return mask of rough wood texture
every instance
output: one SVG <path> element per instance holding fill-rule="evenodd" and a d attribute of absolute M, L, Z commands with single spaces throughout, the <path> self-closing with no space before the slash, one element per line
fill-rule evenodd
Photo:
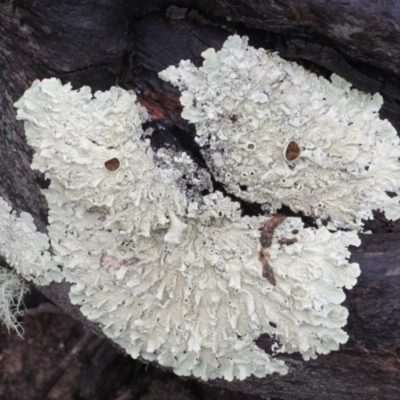
<path fill-rule="evenodd" d="M 161 146 L 166 142 L 188 149 L 198 161 L 203 162 L 193 140 L 192 129 L 180 117 L 179 95 L 175 88 L 157 79 L 157 72 L 181 59 L 190 58 L 198 65 L 201 61 L 200 53 L 208 47 L 219 47 L 228 35 L 236 31 L 250 36 L 252 44 L 280 51 L 283 56 L 296 60 L 320 73 L 337 72 L 359 88 L 374 92 L 380 89 L 386 100 L 381 114 L 399 128 L 400 28 L 397 23 L 400 15 L 400 5 L 390 0 L 354 2 L 310 0 L 297 1 L 281 0 L 182 0 L 178 1 L 152 0 L 139 2 L 127 0 L 80 1 L 50 0 L 43 2 L 20 0 L 0 3 L 0 193 L 16 210 L 31 212 L 40 231 L 46 231 L 47 204 L 39 189 L 48 185 L 41 175 L 29 168 L 32 152 L 25 140 L 21 122 L 16 122 L 12 105 L 34 80 L 54 76 L 77 87 L 88 84 L 94 90 L 105 90 L 115 84 L 138 91 L 140 100 L 153 115 L 155 131 L 152 145 Z M 388 222 L 378 213 L 377 218 L 368 224 L 373 234 L 363 236 L 362 246 L 352 251 L 352 260 L 360 263 L 362 274 L 355 289 L 349 292 L 346 303 L 351 315 L 346 329 L 351 339 L 341 350 L 306 363 L 296 355 L 284 358 L 290 368 L 289 374 L 229 383 L 221 380 L 211 383 L 244 392 L 287 399 L 312 398 L 341 399 L 400 399 L 400 308 L 398 290 L 400 286 L 400 224 Z M 96 330 L 68 301 L 68 285 L 64 283 L 40 289 L 56 303 L 76 318 Z M 269 338 L 261 337 L 258 342 L 261 347 L 269 348 Z M 157 130 L 161 126 L 168 129 Z"/>

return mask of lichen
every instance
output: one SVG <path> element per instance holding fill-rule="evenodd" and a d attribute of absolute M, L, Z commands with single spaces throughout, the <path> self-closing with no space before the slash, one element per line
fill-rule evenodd
<path fill-rule="evenodd" d="M 17 118 L 25 120 L 28 142 L 36 151 L 31 167 L 44 172 L 52 181 L 51 188 L 45 193 L 51 209 L 55 202 L 59 206 L 77 201 L 86 211 L 92 208 L 106 208 L 111 216 L 107 220 L 107 230 L 117 229 L 129 235 L 133 233 L 150 236 L 150 229 L 167 225 L 170 211 L 179 216 L 184 215 L 187 200 L 184 193 L 176 188 L 175 182 L 181 175 L 179 171 L 174 169 L 158 169 L 152 160 L 153 156 L 148 140 L 139 140 L 144 133 L 140 124 L 144 121 L 145 113 L 135 101 L 135 96 L 119 88 L 113 87 L 109 92 L 95 92 L 93 101 L 90 88 L 84 87 L 77 91 L 71 90 L 71 84 L 63 85 L 55 78 L 36 82 L 15 105 L 18 109 Z"/>
<path fill-rule="evenodd" d="M 18 333 L 19 336 L 22 336 L 23 329 L 18 317 L 22 315 L 21 307 L 23 303 L 23 299 L 28 290 L 28 288 L 24 280 L 15 271 L 0 267 L 0 320 L 9 332 L 12 330 Z"/>
<path fill-rule="evenodd" d="M 49 239 L 46 234 L 38 232 L 30 214 L 22 211 L 19 216 L 0 196 L 0 253 L 6 260 L 20 274 L 26 279 L 40 285 L 46 285 L 53 281 L 59 282 L 63 279 L 63 275 L 49 252 Z"/>
<path fill-rule="evenodd" d="M 230 36 L 219 52 L 209 48 L 203 53 L 204 63 L 199 69 L 189 61 L 181 61 L 178 67 L 171 66 L 158 75 L 181 90 L 182 116 L 196 126 L 196 139 L 202 148 L 204 157 L 215 179 L 223 184 L 228 191 L 241 199 L 266 205 L 273 211 L 287 205 L 294 211 L 328 221 L 332 229 L 341 228 L 362 229 L 362 219 L 372 218 L 372 210 L 381 209 L 390 220 L 400 218 L 399 196 L 393 197 L 393 193 L 400 194 L 400 146 L 396 131 L 388 121 L 380 119 L 378 113 L 384 99 L 378 94 L 372 95 L 358 91 L 337 75 L 332 75 L 330 81 L 307 71 L 298 64 L 284 60 L 276 54 L 249 46 L 247 37 Z"/>
<path fill-rule="evenodd" d="M 201 195 L 203 188 L 210 189 L 210 179 L 204 170 L 199 170 L 187 155 L 164 150 L 154 154 L 140 124 L 145 114 L 135 101 L 135 96 L 117 88 L 92 96 L 88 87 L 76 91 L 54 79 L 35 83 L 16 104 L 19 118 L 24 120 L 27 137 L 36 152 L 31 166 L 44 172 L 51 181 L 49 188 L 43 190 L 49 205 L 49 234 L 55 261 L 63 266 L 63 274 L 72 284 L 70 296 L 72 303 L 80 305 L 82 313 L 100 325 L 105 333 L 134 357 L 156 360 L 162 365 L 172 367 L 177 374 L 198 376 L 203 379 L 244 379 L 252 374 L 259 377 L 276 372 L 283 374 L 288 371 L 284 363 L 255 346 L 255 340 L 264 332 L 276 339 L 275 350 L 290 352 L 299 351 L 306 360 L 338 348 L 348 337 L 341 328 L 346 324 L 347 310 L 339 304 L 344 300 L 343 287 L 352 288 L 360 271 L 358 265 L 348 263 L 348 246 L 360 243 L 356 232 L 330 232 L 325 228 L 305 228 L 299 218 L 282 218 L 267 248 L 262 250 L 274 270 L 274 285 L 262 276 L 260 232 L 271 216 L 243 217 L 240 205 L 219 192 Z"/>
<path fill-rule="evenodd" d="M 165 239 L 170 229 L 154 231 L 150 237 L 135 235 L 129 242 L 124 235 L 106 232 L 102 225 L 108 215 L 90 212 L 79 222 L 72 213 L 63 215 L 55 224 L 67 233 L 57 250 L 64 261 L 64 267 L 69 280 L 74 283 L 70 295 L 72 303 L 81 305 L 81 312 L 102 327 L 105 333 L 134 357 L 142 357 L 173 368 L 176 373 L 182 375 L 192 374 L 203 379 L 223 377 L 228 380 L 235 378 L 243 379 L 251 374 L 260 377 L 273 372 L 286 373 L 286 366 L 257 347 L 254 342 L 262 333 L 267 333 L 284 345 L 287 352 L 299 351 L 306 359 L 338 348 L 340 343 L 346 342 L 347 336 L 341 328 L 346 324 L 347 310 L 339 304 L 344 300 L 343 286 L 350 288 L 355 284 L 359 271 L 358 265 L 346 262 L 348 244 L 358 245 L 359 241 L 355 232 L 347 233 L 331 233 L 326 229 L 304 229 L 298 218 L 289 218 L 277 229 L 270 251 L 270 257 L 276 276 L 276 287 L 261 277 L 261 266 L 258 258 L 260 229 L 267 217 L 240 217 L 233 220 L 214 212 L 211 208 L 202 213 L 214 216 L 200 225 L 195 219 L 187 219 L 184 232 L 178 243 Z M 278 244 L 281 237 L 297 236 L 298 242 L 290 246 Z"/>

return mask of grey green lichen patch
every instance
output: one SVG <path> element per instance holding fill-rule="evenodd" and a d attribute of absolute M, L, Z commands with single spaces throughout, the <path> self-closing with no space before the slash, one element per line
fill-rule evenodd
<path fill-rule="evenodd" d="M 23 212 L 19 216 L 0 196 L 0 253 L 10 265 L 14 267 L 17 272 L 26 279 L 40 285 L 46 285 L 53 281 L 60 282 L 63 278 L 63 274 L 53 260 L 49 251 L 50 245 L 48 235 L 38 232 L 32 217 L 29 213 Z"/>
<path fill-rule="evenodd" d="M 278 55 L 248 46 L 246 38 L 231 36 L 220 51 L 209 49 L 203 53 L 204 65 L 198 69 L 189 61 L 181 61 L 178 67 L 170 67 L 160 73 L 160 77 L 178 87 L 182 91 L 181 102 L 184 107 L 182 116 L 196 126 L 197 141 L 203 149 L 203 155 L 214 177 L 223 184 L 229 192 L 245 200 L 268 205 L 272 211 L 286 205 L 295 211 L 330 221 L 330 227 L 362 228 L 362 219 L 371 218 L 373 209 L 385 211 L 387 217 L 394 220 L 400 217 L 399 196 L 391 197 L 386 192 L 398 193 L 400 186 L 400 145 L 396 132 L 389 122 L 379 118 L 378 113 L 383 101 L 379 94 L 370 95 L 351 88 L 350 84 L 333 74 L 330 81 L 306 71 L 299 65 L 281 59 Z"/>
<path fill-rule="evenodd" d="M 196 164 L 190 156 L 184 152 L 179 152 L 170 147 L 171 148 L 160 148 L 154 155 L 153 160 L 158 169 L 176 170 L 176 173 L 179 172 L 179 179 L 176 180 L 176 184 L 180 189 L 186 193 L 186 196 L 189 203 L 202 201 L 202 193 L 205 191 L 209 192 L 213 190 L 213 186 L 211 176 L 207 169 Z"/>
<path fill-rule="evenodd" d="M 218 192 L 201 196 L 201 190 L 209 188 L 210 180 L 205 171 L 199 171 L 187 155 L 165 150 L 153 153 L 141 127 L 143 112 L 135 101 L 135 96 L 117 88 L 92 96 L 88 88 L 76 91 L 54 79 L 35 83 L 16 104 L 19 118 L 24 120 L 28 141 L 36 152 L 32 166 L 44 172 L 51 181 L 49 189 L 43 191 L 49 204 L 49 233 L 55 261 L 62 265 L 65 278 L 73 283 L 70 295 L 72 303 L 80 305 L 82 313 L 100 325 L 105 333 L 133 356 L 156 361 L 182 375 L 194 375 L 203 379 L 244 379 L 252 374 L 259 377 L 276 372 L 283 374 L 288 371 L 283 362 L 259 349 L 254 342 L 262 333 L 268 333 L 280 343 L 282 352 L 299 351 L 306 360 L 336 349 L 348 339 L 342 328 L 346 324 L 347 310 L 340 305 L 344 298 L 343 287 L 352 288 L 360 271 L 357 264 L 350 264 L 348 246 L 360 244 L 356 232 L 330 232 L 325 228 L 305 228 L 299 218 L 287 218 L 277 227 L 264 255 L 273 266 L 275 278 L 274 285 L 262 276 L 262 267 L 259 259 L 261 230 L 271 216 L 244 217 L 238 204 Z"/>

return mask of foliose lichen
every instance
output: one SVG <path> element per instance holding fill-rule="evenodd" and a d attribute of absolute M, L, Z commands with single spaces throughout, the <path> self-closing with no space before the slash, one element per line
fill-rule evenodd
<path fill-rule="evenodd" d="M 28 141 L 36 152 L 32 166 L 41 170 L 51 181 L 50 187 L 43 191 L 49 204 L 49 232 L 55 261 L 63 265 L 63 273 L 72 284 L 70 296 L 73 303 L 81 306 L 82 313 L 100 325 L 105 333 L 134 357 L 139 356 L 173 368 L 180 375 L 194 375 L 203 378 L 243 379 L 252 374 L 259 377 L 275 372 L 286 374 L 287 368 L 282 362 L 259 349 L 254 342 L 262 333 L 269 333 L 289 352 L 299 351 L 306 359 L 338 348 L 348 338 L 341 328 L 346 324 L 347 310 L 339 304 L 344 300 L 343 287 L 352 288 L 360 271 L 357 264 L 350 264 L 348 246 L 360 244 L 356 232 L 331 232 L 324 228 L 304 228 L 300 218 L 286 218 L 276 228 L 272 239 L 263 255 L 274 267 L 275 285 L 263 278 L 260 260 L 260 231 L 271 216 L 246 217 L 241 214 L 240 205 L 218 192 L 199 197 L 200 190 L 185 191 L 184 172 L 193 168 L 186 155 L 154 154 L 147 140 L 142 140 L 141 118 L 144 114 L 135 101 L 135 96 L 117 88 L 92 96 L 88 87 L 76 91 L 54 79 L 35 83 L 16 104 L 19 118 L 24 120 Z M 202 177 L 197 183 L 193 172 L 191 182 L 202 187 L 206 184 Z"/>
<path fill-rule="evenodd" d="M 49 239 L 46 234 L 38 232 L 31 215 L 26 212 L 21 212 L 19 217 L 12 209 L 5 200 L 0 197 L 0 253 L 10 265 L 14 267 L 17 272 L 26 279 L 40 285 L 46 285 L 53 281 L 59 282 L 64 278 L 62 272 L 52 258 L 49 252 Z"/>
<path fill-rule="evenodd" d="M 307 71 L 298 64 L 284 60 L 274 53 L 248 46 L 248 38 L 236 36 L 229 37 L 219 52 L 209 48 L 203 53 L 204 63 L 199 69 L 189 61 L 181 61 L 178 67 L 171 66 L 158 75 L 181 90 L 182 116 L 196 126 L 196 139 L 202 148 L 204 157 L 216 180 L 222 183 L 229 192 L 242 199 L 266 205 L 272 212 L 286 204 L 294 211 L 328 221 L 331 229 L 342 228 L 361 229 L 363 219 L 372 218 L 372 210 L 381 209 L 390 220 L 400 218 L 399 196 L 393 197 L 393 193 L 400 194 L 400 142 L 395 130 L 387 120 L 380 120 L 378 113 L 383 101 L 379 94 L 372 95 L 358 91 L 337 75 L 332 75 L 330 81 Z"/>
<path fill-rule="evenodd" d="M 105 223 L 108 230 L 118 229 L 128 235 L 134 233 L 149 236 L 151 229 L 167 225 L 170 212 L 180 216 L 184 214 L 187 201 L 185 196 L 175 183 L 181 175 L 178 169 L 157 169 L 152 159 L 153 155 L 148 140 L 139 140 L 144 133 L 141 126 L 146 117 L 145 110 L 135 103 L 135 97 L 123 90 L 115 87 L 107 92 L 95 92 L 93 101 L 90 87 L 84 87 L 77 91 L 71 90 L 71 84 L 62 85 L 60 81 L 53 78 L 41 82 L 35 81 L 32 86 L 15 105 L 18 109 L 17 119 L 24 119 L 28 142 L 36 151 L 31 167 L 45 173 L 53 181 L 50 189 L 44 192 L 52 211 L 54 202 L 59 207 L 70 202 L 79 203 L 83 210 L 103 207 L 109 211 L 110 216 Z M 50 219 L 54 218 L 50 210 Z"/>
<path fill-rule="evenodd" d="M 49 249 L 50 245 L 48 236 L 37 231 L 32 216 L 26 212 L 21 212 L 19 216 L 4 199 L 0 197 L 0 254 L 10 266 L 14 268 L 13 270 L 0 267 L 0 320 L 7 329 L 15 331 L 21 336 L 23 331 L 22 326 L 18 318 L 23 314 L 21 310 L 24 295 L 29 291 L 25 279 L 39 285 L 46 285 L 54 281 L 59 282 L 64 279 L 64 275 L 51 256 Z"/>
<path fill-rule="evenodd" d="M 299 351 L 305 359 L 334 350 L 347 341 L 347 336 L 341 328 L 346 324 L 347 310 L 339 304 L 344 300 L 343 285 L 352 288 L 360 271 L 357 264 L 349 264 L 347 246 L 360 244 L 356 233 L 331 233 L 326 229 L 304 229 L 299 218 L 289 218 L 276 231 L 270 253 L 276 277 L 275 287 L 262 277 L 258 253 L 260 248 L 259 231 L 266 217 L 244 217 L 234 220 L 224 217 L 213 217 L 208 223 L 186 222 L 184 234 L 178 243 L 165 242 L 166 232 L 154 232 L 151 238 L 135 237 L 135 243 L 116 244 L 110 250 L 94 257 L 81 247 L 79 238 L 91 236 L 91 231 L 81 232 L 76 239 L 68 237 L 70 252 L 65 259 L 75 260 L 73 267 L 66 263 L 76 285 L 71 290 L 71 302 L 80 305 L 84 315 L 100 324 L 107 335 L 124 348 L 134 357 L 140 356 L 174 368 L 174 372 L 180 375 L 194 375 L 204 379 L 223 377 L 228 380 L 235 378 L 242 379 L 252 374 L 260 377 L 273 372 L 286 373 L 286 366 L 257 347 L 254 342 L 262 333 L 268 333 L 285 346 L 287 352 Z M 297 243 L 287 246 L 279 244 L 281 237 L 297 237 Z M 103 249 L 110 245 L 108 240 L 98 246 Z M 115 252 L 116 247 L 124 252 L 124 258 Z"/>

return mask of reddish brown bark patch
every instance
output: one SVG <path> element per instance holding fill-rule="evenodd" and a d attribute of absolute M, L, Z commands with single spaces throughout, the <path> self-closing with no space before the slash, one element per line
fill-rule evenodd
<path fill-rule="evenodd" d="M 297 238 L 293 237 L 295 238 L 282 238 L 279 240 L 279 244 L 284 245 L 291 245 L 297 242 L 298 241 Z"/>
<path fill-rule="evenodd" d="M 263 227 L 261 233 L 260 241 L 262 247 L 259 254 L 259 260 L 262 265 L 262 276 L 267 279 L 274 286 L 276 285 L 276 281 L 272 267 L 269 263 L 269 259 L 270 255 L 267 249 L 271 246 L 274 233 L 275 229 L 286 217 L 282 215 L 276 215 L 266 222 Z"/>

